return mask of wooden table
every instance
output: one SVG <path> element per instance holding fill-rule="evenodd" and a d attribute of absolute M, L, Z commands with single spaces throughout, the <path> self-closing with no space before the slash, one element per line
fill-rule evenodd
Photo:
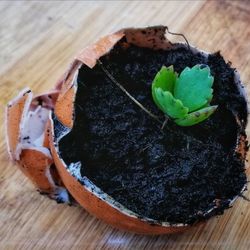
<path fill-rule="evenodd" d="M 190 43 L 209 51 L 221 50 L 223 54 L 240 72 L 249 93 L 250 87 L 250 5 L 248 1 L 205 1 L 137 2 L 133 1 L 87 2 L 57 2 L 10 2 L 0 2 L 0 103 L 1 107 L 0 142 L 0 249 L 67 249 L 71 248 L 92 249 L 108 248 L 149 249 L 250 249 L 250 203 L 240 198 L 231 209 L 227 210 L 224 215 L 218 218 L 213 218 L 205 224 L 178 235 L 154 236 L 143 236 L 119 231 L 111 227 L 91 216 L 81 208 L 76 206 L 59 205 L 36 192 L 30 182 L 22 175 L 8 158 L 4 137 L 3 109 L 8 100 L 13 97 L 25 86 L 30 86 L 37 94 L 50 88 L 65 69 L 77 51 L 103 35 L 128 26 L 142 26 L 160 24 L 168 25 L 172 31 L 185 33 Z M 244 194 L 250 198 L 249 191 Z"/>

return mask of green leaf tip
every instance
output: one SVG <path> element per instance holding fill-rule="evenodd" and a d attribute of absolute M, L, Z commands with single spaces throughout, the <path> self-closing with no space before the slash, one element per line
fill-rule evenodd
<path fill-rule="evenodd" d="M 213 91 L 212 87 L 214 79 L 210 72 L 210 68 L 206 65 L 198 64 L 191 68 L 187 67 L 180 73 L 179 78 L 177 73 L 174 72 L 173 66 L 168 67 L 164 66 L 162 67 L 155 77 L 152 84 L 152 96 L 155 103 L 165 114 L 173 119 L 175 123 L 181 126 L 191 126 L 203 121 L 213 114 L 217 108 L 217 106 L 209 106 L 213 96 Z"/>
<path fill-rule="evenodd" d="M 210 106 L 188 114 L 185 118 L 180 119 L 176 119 L 175 122 L 177 124 L 180 126 L 190 126 L 194 125 L 203 121 L 213 114 L 217 108 L 218 106 L 216 105 L 214 106 Z"/>
<path fill-rule="evenodd" d="M 210 73 L 210 68 L 205 65 L 196 65 L 191 68 L 187 67 L 182 71 L 179 77 L 176 82 L 174 89 L 174 94 L 175 98 L 180 99 L 183 103 L 184 106 L 188 107 L 190 112 L 194 111 L 204 106 L 212 100 L 212 94 L 213 92 L 212 87 L 214 79 Z"/>
<path fill-rule="evenodd" d="M 154 101 L 160 110 L 161 108 L 161 106 L 158 101 L 155 95 L 156 95 L 155 92 L 156 88 L 160 88 L 164 91 L 168 91 L 171 93 L 173 93 L 177 75 L 174 71 L 173 65 L 169 67 L 163 66 L 162 67 L 155 77 L 152 84 L 152 96 Z"/>
<path fill-rule="evenodd" d="M 188 108 L 184 107 L 181 101 L 177 99 L 174 98 L 172 94 L 168 91 L 164 91 L 160 88 L 156 88 L 155 92 L 157 101 L 159 102 L 160 106 L 160 108 L 164 113 L 172 118 L 184 118 L 188 113 Z"/>

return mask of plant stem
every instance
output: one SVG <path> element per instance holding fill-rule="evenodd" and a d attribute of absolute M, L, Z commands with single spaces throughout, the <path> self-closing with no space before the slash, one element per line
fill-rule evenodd
<path fill-rule="evenodd" d="M 165 119 L 162 125 L 161 130 L 163 130 L 167 123 L 169 119 L 169 117 L 165 115 Z"/>
<path fill-rule="evenodd" d="M 160 123 L 162 123 L 159 118 L 146 108 L 138 101 L 122 86 L 112 75 L 104 66 L 102 62 L 101 62 L 99 58 L 97 61 L 101 68 L 104 72 L 109 78 L 112 82 L 118 86 L 130 99 L 144 111 L 155 120 Z"/>

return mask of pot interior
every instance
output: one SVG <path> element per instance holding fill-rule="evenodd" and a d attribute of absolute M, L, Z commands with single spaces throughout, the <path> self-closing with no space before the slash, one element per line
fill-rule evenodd
<path fill-rule="evenodd" d="M 139 107 L 113 83 L 98 64 L 92 70 L 84 65 L 80 68 L 77 81 L 78 87 L 75 103 L 75 119 L 73 129 L 59 141 L 60 155 L 67 165 L 74 163 L 80 163 L 82 177 L 86 176 L 98 187 L 125 207 L 141 216 L 160 221 L 190 224 L 216 214 L 220 214 L 228 207 L 231 200 L 240 193 L 246 182 L 244 160 L 235 151 L 238 135 L 246 136 L 244 131 L 247 119 L 247 106 L 245 98 L 240 94 L 239 89 L 234 79 L 235 72 L 219 53 L 207 55 L 191 50 L 184 46 L 178 46 L 170 50 L 155 50 L 143 48 L 128 44 L 124 38 L 106 55 L 100 58 L 104 66 L 121 85 L 136 99 L 164 122 L 164 116 L 157 108 L 153 102 L 151 94 L 151 84 L 155 75 L 163 65 L 169 66 L 173 65 L 175 70 L 179 73 L 187 66 L 191 67 L 197 64 L 205 64 L 209 66 L 214 77 L 214 96 L 211 104 L 219 105 L 217 111 L 207 120 L 197 125 L 189 127 L 179 127 L 170 120 L 164 128 Z"/>

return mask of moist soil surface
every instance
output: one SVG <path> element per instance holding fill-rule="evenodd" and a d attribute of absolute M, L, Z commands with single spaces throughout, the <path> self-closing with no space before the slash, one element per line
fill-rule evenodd
<path fill-rule="evenodd" d="M 217 111 L 207 120 L 197 125 L 189 127 L 179 127 L 170 120 L 162 132 L 160 124 L 153 119 L 133 102 L 108 78 L 99 65 L 90 70 L 86 65 L 81 67 L 78 78 L 78 88 L 75 105 L 75 120 L 73 130 L 59 142 L 61 156 L 67 164 L 80 161 L 82 164 L 81 175 L 86 176 L 95 184 L 121 204 L 139 215 L 162 221 L 167 221 L 171 223 L 192 223 L 222 212 L 229 206 L 229 201 L 241 191 L 246 181 L 244 170 L 244 163 L 235 152 L 237 134 L 245 132 L 236 124 L 235 115 L 245 124 L 247 115 L 246 102 L 239 92 L 234 81 L 234 71 L 219 53 L 212 54 L 207 58 L 201 54 L 195 54 L 185 47 L 167 51 L 146 49 L 126 44 L 124 40 L 116 45 L 110 53 L 101 58 L 102 63 L 108 70 L 126 89 L 135 98 L 164 121 L 164 116 L 157 108 L 153 102 L 151 94 L 151 84 L 155 75 L 163 65 L 169 66 L 174 65 L 174 70 L 180 73 L 186 66 L 192 67 L 197 64 L 205 64 L 209 66 L 214 77 L 214 96 L 211 104 L 219 105 Z M 218 207 L 211 213 L 205 213 L 216 205 Z"/>

